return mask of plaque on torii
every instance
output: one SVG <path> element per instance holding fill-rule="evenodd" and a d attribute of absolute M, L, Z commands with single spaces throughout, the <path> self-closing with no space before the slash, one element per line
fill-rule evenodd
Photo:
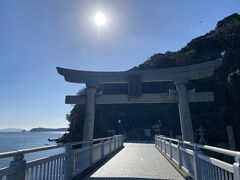
<path fill-rule="evenodd" d="M 64 76 L 65 80 L 72 83 L 82 83 L 86 84 L 87 90 L 87 95 L 82 95 L 66 96 L 65 103 L 68 104 L 86 104 L 84 125 L 83 140 L 90 140 L 93 138 L 93 134 L 95 110 L 95 104 L 123 104 L 146 103 L 178 103 L 182 136 L 184 140 L 192 142 L 194 141 L 193 136 L 192 124 L 190 111 L 189 102 L 214 102 L 214 97 L 213 92 L 195 92 L 195 90 L 187 90 L 186 83 L 191 80 L 195 80 L 209 77 L 213 75 L 215 69 L 216 69 L 222 64 L 222 59 L 218 59 L 216 60 L 192 65 L 169 68 L 150 70 L 133 70 L 117 72 L 103 72 L 89 71 L 73 70 L 57 67 L 58 73 Z M 176 86 L 176 92 L 172 91 L 168 93 L 148 94 L 142 94 L 141 89 L 141 83 L 146 82 L 166 82 L 168 81 L 173 82 Z M 128 94 L 100 94 L 96 93 L 96 89 L 99 84 L 106 84 L 108 83 L 128 83 Z"/>

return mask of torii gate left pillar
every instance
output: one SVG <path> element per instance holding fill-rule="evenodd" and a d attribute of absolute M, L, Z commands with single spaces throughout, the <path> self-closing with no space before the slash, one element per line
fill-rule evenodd
<path fill-rule="evenodd" d="M 83 141 L 91 141 L 93 138 L 94 127 L 95 111 L 95 103 L 96 85 L 94 84 L 86 84 L 87 90 L 86 102 L 85 115 L 84 122 L 83 137 Z"/>

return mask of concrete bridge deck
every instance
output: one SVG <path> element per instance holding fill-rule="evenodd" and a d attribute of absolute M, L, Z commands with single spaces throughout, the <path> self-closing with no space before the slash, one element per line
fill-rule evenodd
<path fill-rule="evenodd" d="M 184 178 L 154 146 L 154 144 L 132 143 L 125 143 L 124 148 L 109 160 L 102 165 L 97 169 L 87 175 L 82 179 L 86 180 L 91 179 L 95 180 L 102 179 L 100 180 L 107 179 L 148 179 L 172 179 L 183 180 Z"/>

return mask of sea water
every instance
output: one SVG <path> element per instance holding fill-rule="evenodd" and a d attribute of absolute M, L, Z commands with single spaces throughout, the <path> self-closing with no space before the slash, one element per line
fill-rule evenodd
<path fill-rule="evenodd" d="M 62 136 L 65 132 L 0 132 L 0 153 L 11 151 L 16 151 L 16 150 L 33 148 L 51 145 L 55 145 L 57 143 L 53 142 L 49 142 L 48 139 L 56 139 Z M 44 151 L 34 153 L 26 154 L 25 157 L 26 160 L 29 161 L 40 158 L 46 157 L 64 152 L 65 148 L 60 148 L 56 149 Z M 9 164 L 13 159 L 12 157 L 8 158 L 0 159 L 0 168 L 8 166 Z"/>

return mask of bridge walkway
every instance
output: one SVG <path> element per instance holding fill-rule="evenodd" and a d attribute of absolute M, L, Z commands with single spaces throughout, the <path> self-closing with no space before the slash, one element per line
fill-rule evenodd
<path fill-rule="evenodd" d="M 82 179 L 86 180 L 90 179 L 97 180 L 101 180 L 106 179 L 111 180 L 111 179 L 115 180 L 120 179 L 126 180 L 127 179 L 143 179 L 141 180 L 148 179 L 171 179 L 184 180 L 183 176 L 172 166 L 169 162 L 154 146 L 154 144 L 132 143 L 125 143 L 124 148 L 109 160 L 102 165 L 97 169 L 87 175 Z"/>

